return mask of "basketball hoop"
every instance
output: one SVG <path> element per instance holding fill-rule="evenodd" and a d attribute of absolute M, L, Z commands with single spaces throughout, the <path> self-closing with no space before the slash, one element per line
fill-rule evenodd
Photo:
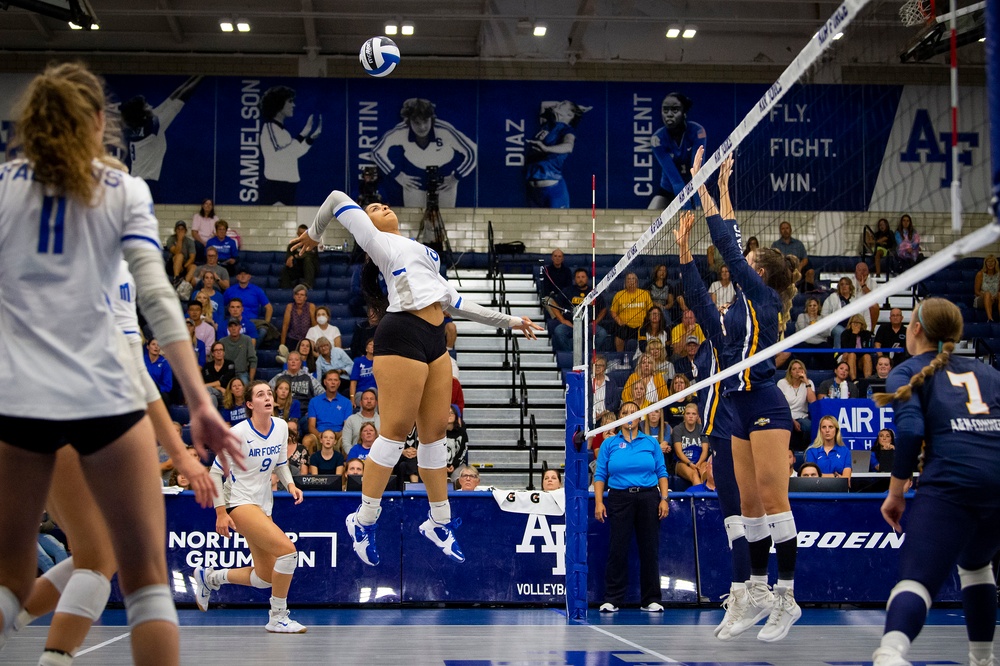
<path fill-rule="evenodd" d="M 903 24 L 908 27 L 912 27 L 926 24 L 933 20 L 934 16 L 934 5 L 933 0 L 908 0 L 900 7 L 899 16 Z"/>

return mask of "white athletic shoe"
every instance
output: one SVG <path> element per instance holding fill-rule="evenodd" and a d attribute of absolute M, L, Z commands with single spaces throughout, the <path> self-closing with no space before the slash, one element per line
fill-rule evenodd
<path fill-rule="evenodd" d="M 609 602 L 605 602 L 600 606 L 599 611 L 602 613 L 617 613 L 619 610 L 619 608 L 613 604 Z"/>
<path fill-rule="evenodd" d="M 969 659 L 969 666 L 997 666 L 997 662 L 994 655 L 982 660 L 975 658 L 970 652 Z"/>
<path fill-rule="evenodd" d="M 356 522 L 357 512 L 349 514 L 346 518 L 346 525 L 348 533 L 352 540 L 353 544 L 353 549 L 362 562 L 370 566 L 375 566 L 379 564 L 380 558 L 376 547 L 375 538 L 376 524 L 365 526 Z"/>
<path fill-rule="evenodd" d="M 454 562 L 461 563 L 465 562 L 465 557 L 456 539 L 454 528 L 460 526 L 460 519 L 455 519 L 445 524 L 437 523 L 428 513 L 428 518 L 419 527 L 419 532 L 438 547 Z"/>
<path fill-rule="evenodd" d="M 653 613 L 660 613 L 664 611 L 664 607 L 660 603 L 656 602 L 653 602 L 640 608 L 643 611 Z"/>
<path fill-rule="evenodd" d="M 749 597 L 745 583 L 735 583 L 731 588 L 730 593 L 724 596 L 722 607 L 726 611 L 722 620 L 714 630 L 714 635 L 718 638 L 729 623 L 734 622 L 733 614 L 737 613 L 739 617 L 742 617 L 749 602 Z M 728 640 L 728 638 L 724 638 L 721 640 Z"/>
<path fill-rule="evenodd" d="M 289 611 L 286 609 L 282 611 L 269 611 L 269 621 L 265 627 L 266 631 L 273 633 L 284 633 L 299 634 L 307 632 L 307 628 L 289 617 Z"/>
<path fill-rule="evenodd" d="M 204 568 L 199 566 L 195 568 L 193 575 L 194 587 L 194 597 L 197 607 L 203 611 L 208 611 L 209 602 L 212 591 L 217 590 L 219 587 L 212 587 L 208 581 L 208 576 L 214 572 L 212 568 Z"/>
<path fill-rule="evenodd" d="M 906 661 L 897 649 L 890 647 L 880 647 L 873 653 L 873 666 L 912 666 L 911 662 Z"/>
<path fill-rule="evenodd" d="M 770 615 L 774 602 L 774 596 L 767 584 L 752 581 L 747 587 L 747 593 L 744 599 L 738 599 L 728 611 L 730 615 L 730 620 L 716 636 L 721 640 L 726 641 L 734 639 L 756 624 L 762 619 Z"/>
<path fill-rule="evenodd" d="M 794 590 L 776 586 L 773 608 L 766 623 L 757 636 L 758 640 L 766 642 L 774 642 L 783 639 L 788 633 L 792 625 L 801 618 L 802 612 L 794 597 Z"/>

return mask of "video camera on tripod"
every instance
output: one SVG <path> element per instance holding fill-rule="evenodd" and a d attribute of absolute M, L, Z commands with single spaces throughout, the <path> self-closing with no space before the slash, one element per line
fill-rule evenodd
<path fill-rule="evenodd" d="M 425 167 L 426 210 L 431 211 L 439 211 L 439 197 L 438 188 L 444 183 L 444 179 L 439 172 L 439 167 L 435 165 Z"/>
<path fill-rule="evenodd" d="M 363 208 L 372 203 L 382 203 L 382 198 L 378 190 L 378 186 L 380 179 L 379 169 L 375 166 L 367 166 L 363 168 L 359 178 L 359 187 L 358 204 Z"/>

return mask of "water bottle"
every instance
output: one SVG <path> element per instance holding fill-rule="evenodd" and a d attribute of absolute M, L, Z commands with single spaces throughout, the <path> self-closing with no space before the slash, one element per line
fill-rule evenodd
<path fill-rule="evenodd" d="M 867 393 L 866 396 L 868 400 L 872 400 L 873 398 L 873 390 L 871 385 L 869 385 L 867 389 Z"/>
<path fill-rule="evenodd" d="M 828 398 L 837 398 L 839 394 L 838 393 L 837 386 L 836 382 L 832 382 L 830 388 Z"/>

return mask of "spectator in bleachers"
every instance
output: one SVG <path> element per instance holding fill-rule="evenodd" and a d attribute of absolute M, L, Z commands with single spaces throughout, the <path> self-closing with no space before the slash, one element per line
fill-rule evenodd
<path fill-rule="evenodd" d="M 288 350 L 297 348 L 300 340 L 306 339 L 310 328 L 316 324 L 316 306 L 308 301 L 308 290 L 306 286 L 299 284 L 293 288 L 293 301 L 287 304 L 284 312 L 279 343 L 279 351 L 287 357 Z"/>
<path fill-rule="evenodd" d="M 446 433 L 446 447 L 448 455 L 448 461 L 447 470 L 453 483 L 459 479 L 456 471 L 460 466 L 468 463 L 468 449 L 469 440 L 466 427 L 462 419 L 462 414 L 457 405 L 452 404 L 449 409 L 448 426 Z"/>
<path fill-rule="evenodd" d="M 404 447 L 399 461 L 395 469 L 398 478 L 407 483 L 416 483 L 420 481 L 417 460 L 417 450 L 419 443 L 416 431 L 416 427 L 414 427 L 409 434 L 404 442 Z"/>
<path fill-rule="evenodd" d="M 212 199 L 204 199 L 198 212 L 194 214 L 191 223 L 191 232 L 196 244 L 196 251 L 198 260 L 202 260 L 205 256 L 205 247 L 208 240 L 214 233 L 214 228 L 215 224 L 219 219 L 215 211 Z"/>
<path fill-rule="evenodd" d="M 850 450 L 844 445 L 841 437 L 839 425 L 835 417 L 827 415 L 820 419 L 819 429 L 814 443 L 805 452 L 805 462 L 813 463 L 818 466 L 823 476 L 850 478 L 852 473 L 852 456 Z"/>
<path fill-rule="evenodd" d="M 682 423 L 685 408 L 687 404 L 696 402 L 696 398 L 697 394 L 692 394 L 681 401 L 673 403 L 668 407 L 665 414 L 668 425 L 672 428 Z M 671 394 L 675 394 L 688 388 L 692 385 L 691 379 L 683 374 L 677 373 L 671 382 Z"/>
<path fill-rule="evenodd" d="M 360 410 L 352 414 L 345 420 L 342 432 L 342 442 L 345 454 L 349 452 L 350 447 L 358 440 L 361 426 L 367 422 L 375 423 L 376 429 L 381 429 L 380 417 L 378 412 L 377 393 L 376 389 L 370 388 L 361 392 L 358 401 Z"/>
<path fill-rule="evenodd" d="M 208 253 L 208 248 L 215 248 L 217 252 L 218 263 L 226 269 L 231 278 L 234 274 L 236 264 L 239 258 L 239 249 L 236 240 L 227 235 L 229 227 L 228 222 L 220 219 L 215 224 L 215 234 L 206 243 L 206 258 Z"/>
<path fill-rule="evenodd" d="M 552 251 L 550 263 L 544 267 L 543 271 L 541 288 L 542 292 L 542 296 L 550 296 L 561 293 L 570 288 L 573 282 L 573 274 L 568 266 L 564 265 L 564 254 L 561 249 L 557 248 Z"/>
<path fill-rule="evenodd" d="M 896 349 L 900 350 L 889 353 L 880 352 L 876 354 L 878 358 L 889 357 L 893 367 L 910 357 L 906 349 L 906 334 L 907 328 L 903 323 L 903 314 L 900 308 L 894 307 L 890 311 L 888 324 L 881 324 L 875 334 L 874 339 L 874 347 L 882 349 Z"/>
<path fill-rule="evenodd" d="M 796 475 L 795 467 L 796 463 L 796 459 L 795 454 L 790 447 L 787 452 L 787 456 L 789 467 L 789 478 L 795 477 Z"/>
<path fill-rule="evenodd" d="M 276 381 L 274 387 L 274 399 L 273 416 L 281 419 L 287 422 L 296 421 L 302 416 L 301 405 L 300 401 L 295 398 L 292 392 L 291 384 L 288 378 L 281 378 Z"/>
<path fill-rule="evenodd" d="M 225 350 L 224 358 L 232 363 L 237 377 L 241 378 L 245 384 L 253 380 L 256 374 L 257 362 L 257 356 L 253 339 L 242 333 L 242 325 L 240 317 L 233 317 L 228 320 L 228 335 L 220 340 Z"/>
<path fill-rule="evenodd" d="M 876 246 L 874 233 L 866 226 L 862 231 L 859 237 L 858 244 L 856 250 L 856 255 L 860 256 L 863 259 L 868 256 L 874 257 L 876 252 Z"/>
<path fill-rule="evenodd" d="M 625 389 L 622 394 L 621 399 L 622 403 L 630 401 L 636 403 L 641 409 L 651 404 L 647 399 L 646 388 L 641 380 L 634 379 L 626 382 Z"/>
<path fill-rule="evenodd" d="M 173 404 L 170 396 L 173 386 L 173 375 L 172 370 L 166 358 L 161 355 L 161 351 L 156 338 L 152 337 L 147 342 L 144 358 L 147 371 L 158 389 L 165 404 L 169 406 Z"/>
<path fill-rule="evenodd" d="M 889 221 L 885 218 L 880 218 L 877 223 L 875 234 L 875 243 L 874 266 L 876 277 L 881 277 L 882 266 L 885 261 L 887 274 L 889 272 L 890 264 L 895 253 L 895 237 L 889 226 Z"/>
<path fill-rule="evenodd" d="M 223 394 L 222 408 L 220 410 L 223 419 L 231 426 L 232 426 L 247 419 L 247 413 L 245 407 L 245 392 L 246 384 L 237 376 L 230 380 Z"/>
<path fill-rule="evenodd" d="M 319 337 L 315 344 L 317 352 L 315 376 L 320 377 L 328 370 L 337 370 L 343 381 L 350 381 L 350 373 L 353 368 L 353 361 L 342 348 L 333 346 L 329 339 L 323 337 Z"/>
<path fill-rule="evenodd" d="M 166 241 L 164 246 L 165 252 L 168 256 L 168 271 L 172 278 L 175 287 L 185 280 L 190 281 L 195 271 L 195 262 L 196 248 L 194 239 L 189 235 L 186 222 L 180 220 L 175 223 L 174 233 Z"/>
<path fill-rule="evenodd" d="M 543 492 L 551 492 L 562 488 L 562 482 L 561 475 L 558 469 L 546 469 L 543 473 L 541 485 Z"/>
<path fill-rule="evenodd" d="M 635 272 L 630 272 L 625 275 L 624 288 L 614 295 L 610 309 L 611 315 L 615 325 L 615 349 L 620 352 L 624 350 L 626 340 L 637 340 L 639 330 L 648 310 L 653 305 L 649 292 L 638 287 L 638 278 Z"/>
<path fill-rule="evenodd" d="M 314 342 L 321 337 L 327 338 L 336 347 L 341 347 L 341 330 L 336 326 L 331 324 L 331 313 L 328 307 L 320 306 L 315 309 L 315 324 L 306 333 L 306 338 Z"/>
<path fill-rule="evenodd" d="M 688 337 L 685 347 L 686 353 L 682 358 L 678 359 L 674 362 L 674 369 L 677 374 L 683 374 L 693 381 L 697 381 L 697 369 L 694 360 L 701 342 L 693 335 Z"/>
<path fill-rule="evenodd" d="M 844 399 L 849 398 L 858 398 L 859 396 L 857 385 L 849 379 L 849 365 L 845 362 L 839 362 L 834 369 L 834 376 L 822 382 L 817 393 L 817 399 L 836 398 Z"/>
<path fill-rule="evenodd" d="M 228 303 L 237 298 L 242 302 L 246 316 L 250 318 L 259 331 L 257 338 L 259 346 L 267 335 L 271 326 L 271 322 L 273 315 L 273 307 L 262 288 L 251 282 L 252 276 L 248 266 L 240 265 L 236 270 L 236 284 L 231 285 L 223 294 L 224 302 Z"/>
<path fill-rule="evenodd" d="M 871 277 L 867 263 L 860 262 L 856 265 L 854 274 L 851 278 L 852 285 L 856 296 L 860 297 L 871 292 L 876 286 L 874 279 Z M 878 304 L 873 304 L 864 315 L 866 329 L 870 332 L 874 331 L 873 323 L 877 323 L 880 309 Z"/>
<path fill-rule="evenodd" d="M 355 325 L 351 341 L 350 352 L 351 357 L 355 358 L 364 354 L 366 345 L 368 340 L 373 338 L 375 329 L 379 320 L 377 311 L 373 308 L 367 307 L 367 317 Z M 335 346 L 339 346 L 335 342 Z"/>
<path fill-rule="evenodd" d="M 194 272 L 189 280 L 193 287 L 197 287 L 200 283 L 204 284 L 204 276 L 209 273 L 215 275 L 215 283 L 212 288 L 219 291 L 225 291 L 230 285 L 230 277 L 228 271 L 218 263 L 218 249 L 214 247 L 205 250 L 206 263 L 195 268 Z"/>
<path fill-rule="evenodd" d="M 309 475 L 309 460 L 310 454 L 308 450 L 299 440 L 297 431 L 293 431 L 290 427 L 288 435 L 287 450 L 287 458 L 289 469 L 293 475 Z"/>
<path fill-rule="evenodd" d="M 683 297 L 675 293 L 675 289 L 668 279 L 668 270 L 666 265 L 660 264 L 655 266 L 651 272 L 651 278 L 647 288 L 653 303 L 662 308 L 665 313 L 669 313 L 669 317 L 673 318 L 675 310 L 684 310 Z"/>
<path fill-rule="evenodd" d="M 719 308 L 720 312 L 724 312 L 735 297 L 735 287 L 731 280 L 730 272 L 727 266 L 723 265 L 718 271 L 719 279 L 711 284 L 709 288 L 709 294 L 715 304 Z"/>
<path fill-rule="evenodd" d="M 646 352 L 652 360 L 654 365 L 654 371 L 661 373 L 669 380 L 672 380 L 676 373 L 674 366 L 670 361 L 668 357 L 667 346 L 658 339 L 653 339 L 648 342 L 646 348 Z"/>
<path fill-rule="evenodd" d="M 188 303 L 187 308 L 188 320 L 193 323 L 196 337 L 204 343 L 205 349 L 210 350 L 216 339 L 216 328 L 213 321 L 204 315 L 204 309 L 201 301 L 193 300 Z"/>
<path fill-rule="evenodd" d="M 808 446 L 811 435 L 811 420 L 809 414 L 809 405 L 817 399 L 814 383 L 807 376 L 805 364 L 800 359 L 795 359 L 789 364 L 784 377 L 777 382 L 777 386 L 784 396 L 790 408 L 794 429 L 791 440 L 791 447 L 797 450 L 803 450 Z"/>
<path fill-rule="evenodd" d="M 780 237 L 772 243 L 771 247 L 778 250 L 785 256 L 790 255 L 796 257 L 799 261 L 799 272 L 804 276 L 812 270 L 807 268 L 809 263 L 808 254 L 804 245 L 800 240 L 792 237 L 792 229 L 790 223 L 786 221 L 782 221 L 779 226 L 779 231 Z"/>
<path fill-rule="evenodd" d="M 552 344 L 554 351 L 572 351 L 573 345 L 573 308 L 581 303 L 590 291 L 589 273 L 584 269 L 577 269 L 574 273 L 573 284 L 566 292 L 555 296 L 548 309 L 551 324 Z M 597 324 L 594 341 L 594 349 L 601 350 L 606 348 L 608 334 L 601 325 L 607 314 L 607 306 L 602 296 L 598 296 L 593 304 L 594 320 Z"/>
<path fill-rule="evenodd" d="M 841 342 L 844 348 L 866 349 L 871 347 L 871 334 L 867 329 L 863 315 L 857 314 L 851 317 L 848 323 L 848 327 L 841 336 Z M 839 358 L 849 365 L 849 376 L 852 381 L 858 380 L 858 368 L 860 365 L 862 372 L 862 377 L 866 377 L 872 374 L 872 365 L 871 354 L 855 352 L 846 352 Z"/>
<path fill-rule="evenodd" d="M 342 475 L 344 471 L 345 456 L 341 453 L 337 434 L 331 430 L 325 430 L 319 437 L 320 446 L 319 450 L 312 454 L 309 459 L 309 474 L 314 475 Z"/>
<path fill-rule="evenodd" d="M 344 474 L 342 476 L 342 491 L 347 491 L 348 487 L 348 481 L 349 477 L 356 477 L 359 483 L 363 474 L 364 466 L 364 461 L 357 459 L 348 459 L 345 466 Z"/>
<path fill-rule="evenodd" d="M 306 338 L 299 341 L 296 348 L 302 360 L 304 366 L 311 375 L 316 376 L 316 355 L 314 352 L 314 346 L 312 342 Z"/>
<path fill-rule="evenodd" d="M 870 462 L 871 471 L 883 473 L 891 473 L 894 465 L 895 447 L 895 432 L 891 429 L 886 428 L 879 431 L 874 445 L 872 451 Z"/>
<path fill-rule="evenodd" d="M 673 356 L 678 357 L 685 356 L 687 352 L 687 344 L 690 337 L 694 337 L 699 344 L 705 340 L 705 336 L 701 326 L 697 323 L 694 311 L 689 309 L 683 313 L 681 322 L 671 329 L 671 341 Z"/>
<path fill-rule="evenodd" d="M 278 382 L 287 381 L 290 385 L 292 397 L 300 403 L 302 409 L 308 409 L 313 398 L 324 394 L 324 387 L 316 378 L 309 374 L 308 369 L 304 366 L 301 356 L 297 350 L 289 353 L 285 372 L 272 378 L 269 383 L 273 391 L 277 391 Z"/>
<path fill-rule="evenodd" d="M 666 398 L 670 395 L 668 380 L 663 374 L 655 371 L 655 365 L 653 359 L 647 354 L 642 354 L 637 362 L 635 371 L 626 379 L 626 386 L 631 386 L 635 383 L 640 384 L 643 390 L 643 399 L 639 404 L 650 404 Z M 629 399 L 635 399 L 636 395 L 630 395 Z"/>
<path fill-rule="evenodd" d="M 759 242 L 756 236 L 750 236 L 747 240 L 744 250 L 744 256 L 748 255 L 752 251 L 756 251 L 759 247 Z"/>
<path fill-rule="evenodd" d="M 842 277 L 838 283 L 837 291 L 829 295 L 824 302 L 821 313 L 823 317 L 833 314 L 850 303 L 851 301 L 855 300 L 855 292 L 853 284 L 850 278 L 846 277 Z M 831 333 L 834 348 L 841 348 L 841 338 L 843 333 L 847 328 L 838 322 L 833 328 Z"/>
<path fill-rule="evenodd" d="M 364 355 L 355 359 L 351 373 L 351 377 L 349 394 L 352 404 L 354 404 L 358 392 L 377 387 L 373 370 L 374 348 L 374 339 L 367 341 Z"/>
<path fill-rule="evenodd" d="M 1000 302 L 1000 269 L 995 255 L 990 254 L 985 257 L 982 268 L 976 275 L 974 285 L 974 307 L 985 309 L 988 322 L 993 322 L 994 303 Z"/>
<path fill-rule="evenodd" d="M 478 470 L 474 467 L 468 465 L 464 465 L 457 470 L 458 474 L 458 480 L 456 486 L 456 490 L 461 491 L 475 491 L 480 490 L 479 486 L 480 482 L 480 476 Z"/>
<path fill-rule="evenodd" d="M 644 434 L 648 435 L 656 440 L 659 444 L 661 452 L 664 454 L 664 461 L 667 466 L 668 471 L 672 471 L 674 461 L 672 460 L 671 429 L 665 422 L 662 410 L 653 410 L 643 417 L 640 426 L 640 431 Z"/>
<path fill-rule="evenodd" d="M 656 340 L 665 345 L 669 342 L 671 327 L 669 321 L 661 307 L 655 304 L 648 309 L 638 333 L 638 343 L 634 358 L 638 359 L 641 354 L 646 352 L 649 343 Z"/>
<path fill-rule="evenodd" d="M 185 320 L 185 321 L 199 369 L 203 368 L 206 363 L 206 346 L 204 342 L 197 337 L 195 323 L 189 318 Z"/>
<path fill-rule="evenodd" d="M 920 250 L 920 236 L 914 229 L 911 216 L 904 213 L 900 218 L 894 237 L 896 245 L 896 255 L 900 271 L 905 271 L 917 263 L 921 257 Z"/>
<path fill-rule="evenodd" d="M 803 312 L 799 314 L 796 320 L 796 332 L 800 331 L 808 327 L 817 323 L 821 317 L 820 310 L 820 305 L 818 299 L 811 297 L 806 300 Z M 824 347 L 828 347 L 830 342 L 828 332 L 817 328 L 814 335 L 798 346 L 815 348 Z"/>
<path fill-rule="evenodd" d="M 348 442 L 342 444 L 345 448 L 349 448 L 348 459 L 357 458 L 357 459 L 366 460 L 375 441 L 378 437 L 378 430 L 373 422 L 363 423 L 358 433 L 358 440 L 353 444 Z"/>
<path fill-rule="evenodd" d="M 296 241 L 292 240 L 286 249 L 285 262 L 279 280 L 279 286 L 284 289 L 290 288 L 301 283 L 311 290 L 315 285 L 315 280 L 319 266 L 318 247 L 306 251 L 300 256 L 298 252 L 292 252 L 291 245 Z M 298 225 L 296 236 L 300 235 L 308 229 L 307 225 Z"/>
<path fill-rule="evenodd" d="M 859 395 L 868 397 L 869 389 L 872 394 L 886 391 L 886 382 L 892 366 L 888 357 L 882 357 L 877 359 L 875 366 L 875 372 L 870 376 L 866 377 L 858 382 Z"/>
<path fill-rule="evenodd" d="M 228 311 L 224 305 L 222 294 L 215 289 L 216 279 L 215 274 L 207 274 L 203 279 L 203 288 L 192 295 L 192 299 L 202 303 L 203 311 L 206 317 L 211 319 L 216 328 L 216 338 L 224 334 L 228 317 Z"/>
<path fill-rule="evenodd" d="M 798 476 L 801 478 L 818 478 L 822 476 L 819 466 L 814 463 L 808 462 L 801 465 L 799 469 Z"/>
<path fill-rule="evenodd" d="M 221 341 L 216 341 L 211 348 L 211 358 L 207 361 L 202 370 L 203 380 L 214 400 L 217 408 L 221 403 L 224 389 L 232 378 L 236 376 L 235 367 L 233 363 L 225 358 L 225 347 Z"/>
<path fill-rule="evenodd" d="M 691 485 L 696 485 L 701 483 L 700 467 L 708 457 L 708 441 L 703 432 L 703 427 L 700 423 L 697 404 L 690 403 L 685 406 L 683 417 L 683 422 L 672 429 L 671 440 L 674 455 L 676 459 L 676 475 L 685 480 Z"/>
<path fill-rule="evenodd" d="M 317 396 L 309 401 L 308 410 L 308 419 L 309 432 L 318 436 L 322 431 L 331 430 L 337 433 L 341 432 L 344 422 L 353 412 L 353 407 L 350 400 L 339 394 L 340 380 L 338 373 L 332 370 L 326 372 L 323 376 L 321 384 L 325 390 L 325 394 Z"/>
<path fill-rule="evenodd" d="M 236 297 L 228 301 L 227 309 L 230 323 L 235 320 L 239 322 L 240 326 L 240 333 L 249 337 L 252 341 L 255 348 L 259 345 L 261 336 L 253 321 L 247 314 L 240 298 Z"/>
<path fill-rule="evenodd" d="M 700 467 L 701 477 L 703 481 L 697 485 L 693 485 L 687 489 L 687 492 L 696 493 L 712 493 L 716 492 L 716 485 L 714 475 L 713 456 L 709 455 L 706 461 Z"/>
<path fill-rule="evenodd" d="M 593 408 L 593 419 L 595 423 L 599 421 L 601 416 L 606 412 L 616 412 L 620 399 L 621 388 L 617 386 L 613 380 L 606 375 L 607 363 L 607 358 L 601 355 L 597 355 L 594 360 L 592 366 Z"/>

